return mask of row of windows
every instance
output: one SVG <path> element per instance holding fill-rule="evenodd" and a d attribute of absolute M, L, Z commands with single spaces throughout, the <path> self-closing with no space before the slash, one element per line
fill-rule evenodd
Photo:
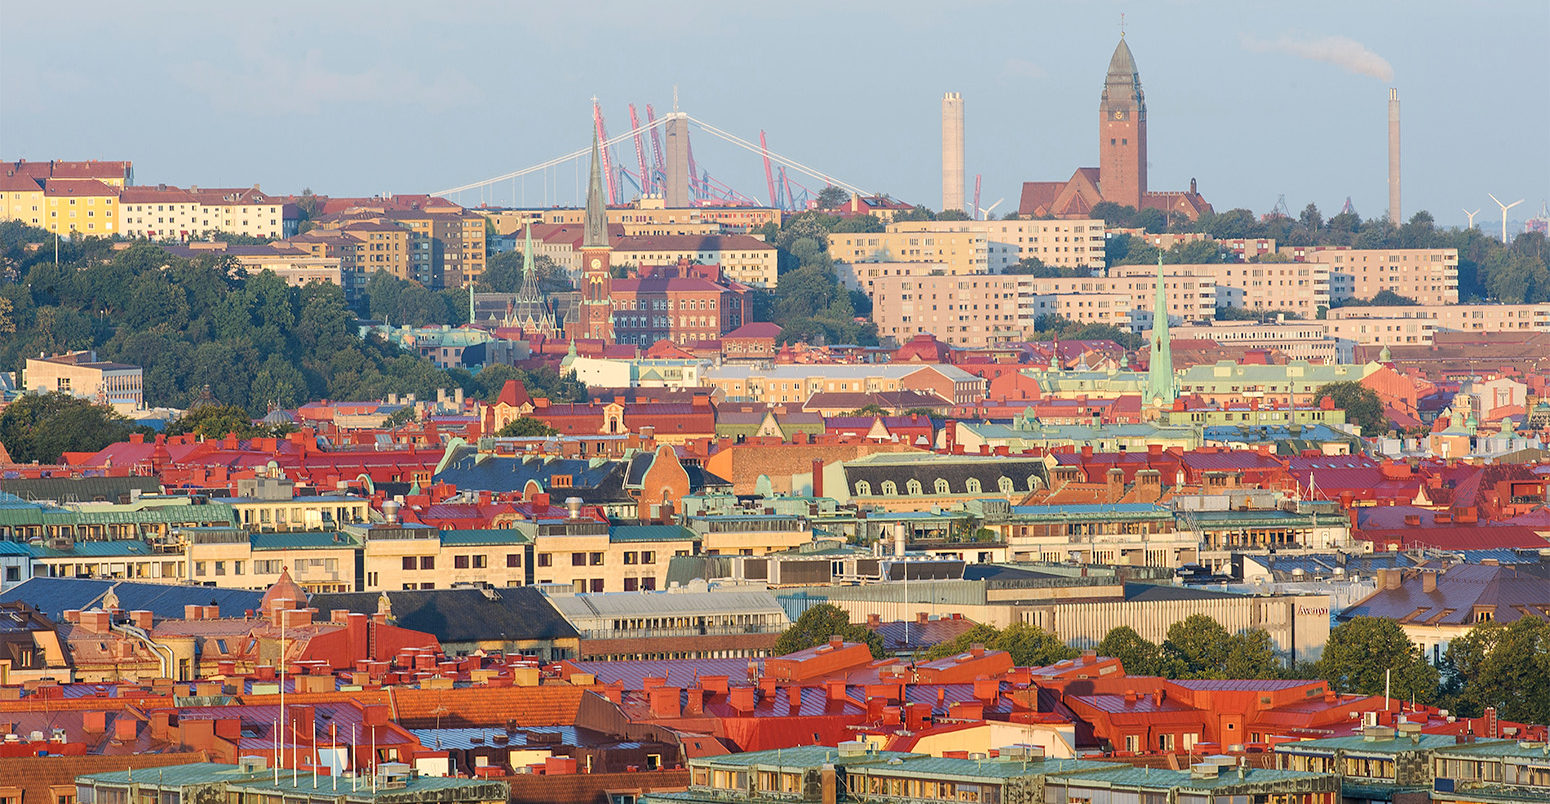
<path fill-rule="evenodd" d="M 964 493 L 976 494 L 984 492 L 983 485 L 980 479 L 972 477 L 965 480 Z M 1016 491 L 1014 480 L 1001 475 L 997 480 L 998 491 L 1003 494 L 1009 494 Z M 936 478 L 933 483 L 933 493 L 943 495 L 952 493 L 950 482 L 944 478 Z M 899 496 L 898 484 L 892 480 L 885 480 L 880 485 L 880 493 L 884 496 Z M 919 480 L 911 479 L 906 482 L 905 493 L 912 496 L 923 495 L 923 486 Z M 870 482 L 862 480 L 855 483 L 855 495 L 860 496 L 868 496 L 873 493 Z M 1030 475 L 1027 479 L 1027 490 L 1031 491 L 1037 488 L 1039 481 L 1036 475 Z"/>

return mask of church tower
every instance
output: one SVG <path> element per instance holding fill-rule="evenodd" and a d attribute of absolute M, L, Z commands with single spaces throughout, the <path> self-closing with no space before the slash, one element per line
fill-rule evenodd
<path fill-rule="evenodd" d="M 1100 103 L 1100 161 L 1099 190 L 1103 200 L 1140 209 L 1141 200 L 1147 189 L 1146 107 L 1134 59 L 1122 34 L 1109 66 Z"/>
<path fill-rule="evenodd" d="M 572 333 L 572 338 L 598 339 L 612 342 L 613 338 L 610 261 L 611 249 L 601 170 L 600 143 L 594 131 L 591 167 L 585 213 L 583 238 L 581 243 L 582 263 L 581 295 L 579 320 Z"/>
<path fill-rule="evenodd" d="M 1175 378 L 1171 356 L 1171 344 L 1169 310 L 1164 282 L 1162 257 L 1159 253 L 1155 292 L 1146 395 L 1143 400 L 1143 404 L 1161 407 L 1171 406 L 1176 397 Z"/>

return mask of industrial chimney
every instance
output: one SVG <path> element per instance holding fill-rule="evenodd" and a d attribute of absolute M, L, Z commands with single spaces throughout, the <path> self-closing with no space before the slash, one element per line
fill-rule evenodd
<path fill-rule="evenodd" d="M 964 110 L 962 96 L 957 92 L 947 92 L 942 101 L 942 210 L 965 210 L 964 128 Z"/>
<path fill-rule="evenodd" d="M 1392 223 L 1397 226 L 1402 224 L 1400 194 L 1400 105 L 1397 88 L 1389 88 L 1388 123 L 1389 128 L 1388 139 L 1388 178 L 1389 216 Z"/>

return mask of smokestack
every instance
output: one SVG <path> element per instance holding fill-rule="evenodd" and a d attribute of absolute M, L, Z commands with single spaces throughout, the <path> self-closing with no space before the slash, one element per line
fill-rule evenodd
<path fill-rule="evenodd" d="M 666 183 L 664 203 L 667 208 L 687 208 L 689 204 L 689 192 L 688 157 L 689 145 L 686 113 L 675 112 L 670 115 L 666 124 Z"/>
<path fill-rule="evenodd" d="M 964 108 L 961 94 L 957 92 L 947 92 L 942 101 L 942 210 L 965 210 L 964 126 Z"/>
<path fill-rule="evenodd" d="M 1392 223 L 1397 226 L 1403 222 L 1401 216 L 1400 185 L 1400 105 L 1397 88 L 1389 88 L 1388 113 L 1389 136 L 1388 175 L 1389 216 Z"/>

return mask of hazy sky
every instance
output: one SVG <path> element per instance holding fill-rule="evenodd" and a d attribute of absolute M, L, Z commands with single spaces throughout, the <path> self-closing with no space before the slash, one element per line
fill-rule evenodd
<path fill-rule="evenodd" d="M 270 193 L 312 190 L 333 195 L 434 191 L 521 169 L 587 144 L 592 95 L 600 97 L 611 134 L 629 130 L 627 103 L 670 110 L 676 84 L 684 111 L 752 141 L 767 130 L 771 148 L 855 184 L 935 208 L 940 204 L 939 103 L 944 90 L 965 95 L 968 182 L 984 174 L 983 206 L 1004 198 L 997 215 L 1015 207 L 1022 180 L 1065 180 L 1076 167 L 1097 164 L 1097 107 L 1105 69 L 1118 37 L 1122 12 L 1148 100 L 1152 189 L 1184 189 L 1192 176 L 1218 211 L 1240 205 L 1266 212 L 1282 193 L 1294 213 L 1311 201 L 1332 215 L 1348 196 L 1366 217 L 1386 207 L 1386 87 L 1398 86 L 1403 104 L 1404 215 L 1426 207 L 1444 224 L 1463 224 L 1462 208 L 1483 209 L 1478 223 L 1500 219 L 1486 192 L 1508 201 L 1527 198 L 1511 217 L 1534 215 L 1550 191 L 1550 6 L 1545 0 L 1358 2 L 940 2 L 729 2 L 560 0 L 546 3 L 398 2 L 125 3 L 0 0 L 0 158 L 131 159 L 138 184 L 260 185 Z M 718 178 L 763 201 L 767 193 L 760 159 L 691 128 L 696 160 Z M 545 181 L 536 174 L 523 185 L 498 187 L 490 201 L 543 203 Z M 557 173 L 549 201 L 573 201 L 577 176 L 568 166 Z M 627 144 L 615 153 L 632 166 L 635 149 Z"/>

